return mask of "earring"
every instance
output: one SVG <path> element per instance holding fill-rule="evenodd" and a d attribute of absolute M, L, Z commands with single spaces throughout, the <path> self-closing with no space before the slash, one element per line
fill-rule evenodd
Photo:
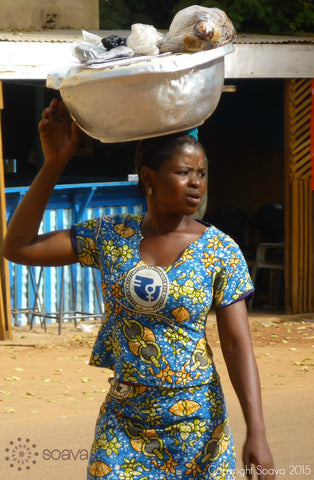
<path fill-rule="evenodd" d="M 151 196 L 153 192 L 152 189 L 152 188 L 153 187 L 149 186 L 147 191 L 147 195 Z"/>

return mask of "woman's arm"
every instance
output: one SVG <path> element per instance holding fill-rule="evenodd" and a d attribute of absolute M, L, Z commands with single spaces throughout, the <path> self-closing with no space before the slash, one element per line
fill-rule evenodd
<path fill-rule="evenodd" d="M 26 265 L 34 265 L 49 266 L 70 264 L 78 261 L 72 246 L 69 230 L 59 231 L 38 235 L 40 224 L 46 207 L 55 185 L 76 148 L 78 141 L 78 127 L 70 120 L 63 103 L 53 100 L 48 108 L 44 110 L 42 119 L 39 125 L 42 145 L 46 161 L 16 210 L 10 222 L 4 242 L 2 254 L 9 260 Z"/>
<path fill-rule="evenodd" d="M 243 448 L 243 462 L 247 472 L 250 472 L 250 467 L 253 463 L 261 471 L 269 472 L 270 473 L 260 477 L 263 480 L 269 480 L 275 478 L 272 474 L 273 464 L 272 456 L 267 443 L 262 408 L 259 376 L 251 339 L 247 311 L 245 301 L 243 300 L 217 310 L 217 321 L 220 340 L 222 350 L 230 378 L 241 405 L 247 428 L 247 432 L 246 441 Z"/>

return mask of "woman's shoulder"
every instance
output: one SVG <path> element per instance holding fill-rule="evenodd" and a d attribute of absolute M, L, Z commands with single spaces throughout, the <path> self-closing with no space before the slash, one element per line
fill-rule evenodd
<path fill-rule="evenodd" d="M 88 236 L 92 236 L 96 239 L 103 236 L 113 238 L 111 237 L 115 234 L 122 236 L 133 234 L 140 231 L 140 226 L 143 215 L 139 214 L 111 214 L 92 218 L 79 223 L 73 226 L 76 230 L 76 233 L 83 235 L 84 231 Z"/>
<path fill-rule="evenodd" d="M 136 225 L 140 225 L 142 220 L 143 216 L 142 214 L 110 214 L 108 215 L 104 215 L 97 217 L 92 218 L 91 220 L 88 220 L 84 223 L 91 223 L 95 225 L 99 224 L 103 225 L 105 224 L 114 226 L 117 225 L 122 225 L 120 224 L 129 225 L 131 224 Z"/>
<path fill-rule="evenodd" d="M 204 239 L 204 241 L 209 243 L 209 245 L 213 245 L 216 249 L 219 247 L 225 249 L 234 249 L 238 250 L 239 246 L 238 245 L 233 238 L 232 238 L 226 233 L 221 230 L 212 224 L 202 220 L 196 220 L 203 224 L 206 228 L 202 238 Z"/>
<path fill-rule="evenodd" d="M 129 239 L 133 238 L 138 237 L 143 216 L 142 214 L 116 214 L 112 215 L 108 215 L 101 217 L 100 222 L 100 230 L 104 236 L 108 236 L 113 240 L 114 236 L 119 242 L 123 239 Z"/>
<path fill-rule="evenodd" d="M 131 223 L 132 223 L 140 225 L 142 221 L 143 217 L 143 214 L 116 214 L 111 216 L 112 222 L 116 224 L 121 223 L 126 223 L 124 224 Z"/>

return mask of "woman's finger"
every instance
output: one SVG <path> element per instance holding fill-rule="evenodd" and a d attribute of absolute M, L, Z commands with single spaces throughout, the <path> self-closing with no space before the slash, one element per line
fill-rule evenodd
<path fill-rule="evenodd" d="M 55 109 L 59 106 L 58 105 L 59 102 L 57 98 L 53 98 L 50 103 L 48 108 L 52 108 Z"/>
<path fill-rule="evenodd" d="M 42 119 L 47 120 L 48 120 L 51 114 L 49 107 L 47 107 L 47 108 L 43 110 L 42 117 Z"/>
<path fill-rule="evenodd" d="M 55 97 L 50 103 L 49 106 L 44 109 L 42 115 L 43 118 L 47 118 L 57 111 L 58 107 L 58 101 Z"/>

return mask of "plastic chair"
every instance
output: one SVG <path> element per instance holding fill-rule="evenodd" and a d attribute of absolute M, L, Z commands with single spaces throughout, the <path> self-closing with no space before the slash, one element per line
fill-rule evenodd
<path fill-rule="evenodd" d="M 279 204 L 267 204 L 260 208 L 253 221 L 253 224 L 257 230 L 259 230 L 261 242 L 257 244 L 255 261 L 253 263 L 251 271 L 251 279 L 255 285 L 258 272 L 262 269 L 269 270 L 268 291 L 269 300 L 274 299 L 268 303 L 275 308 L 279 308 L 280 304 L 280 292 L 282 283 L 284 268 L 284 254 L 285 250 L 284 235 L 284 207 Z M 248 305 L 250 311 L 253 305 L 254 296 L 250 301 Z"/>
<path fill-rule="evenodd" d="M 255 286 L 257 274 L 260 269 L 267 269 L 270 271 L 269 284 L 269 299 L 274 298 L 274 307 L 279 309 L 280 301 L 281 277 L 277 276 L 274 283 L 272 275 L 272 271 L 284 271 L 284 259 L 285 243 L 261 243 L 257 245 L 256 258 L 251 271 L 251 280 Z M 249 310 L 252 309 L 254 297 L 253 296 L 248 305 Z M 278 260 L 268 258 L 274 251 Z M 272 302 L 268 302 L 271 304 Z"/>
<path fill-rule="evenodd" d="M 252 222 L 254 228 L 259 232 L 260 236 L 260 242 L 283 243 L 285 234 L 284 229 L 285 221 L 284 206 L 280 204 L 275 203 L 271 203 L 262 206 L 257 212 Z"/>

